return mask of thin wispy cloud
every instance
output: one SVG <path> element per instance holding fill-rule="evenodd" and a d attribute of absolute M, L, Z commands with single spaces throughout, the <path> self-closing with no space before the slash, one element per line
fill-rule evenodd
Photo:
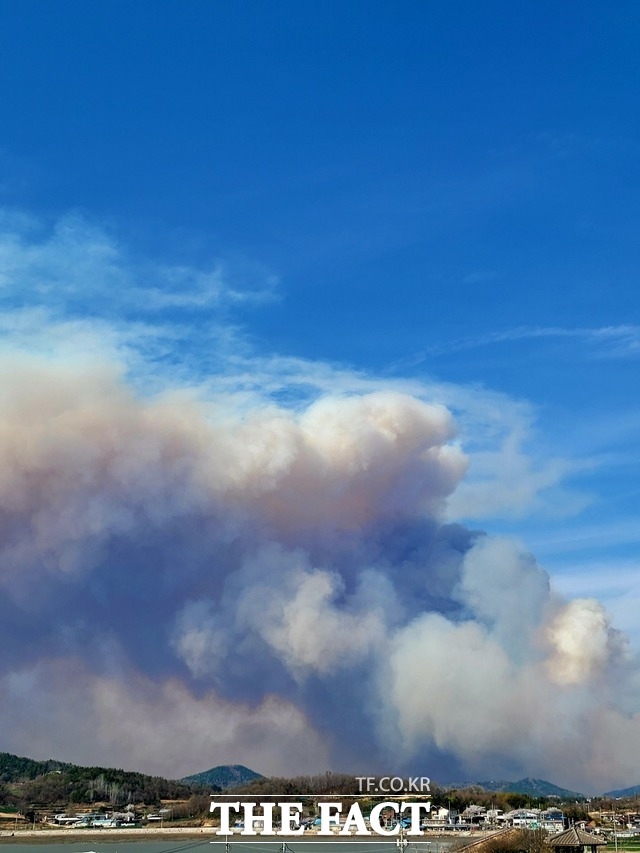
<path fill-rule="evenodd" d="M 550 339 L 562 339 L 573 340 L 588 347 L 589 357 L 610 358 L 633 358 L 640 354 L 640 326 L 628 324 L 614 326 L 570 328 L 552 326 L 548 327 L 532 327 L 522 326 L 511 329 L 456 339 L 427 347 L 421 352 L 393 364 L 393 370 L 399 370 L 403 367 L 416 366 L 432 358 L 497 345 L 517 342 Z"/>
<path fill-rule="evenodd" d="M 278 278 L 255 264 L 216 260 L 208 269 L 136 259 L 107 231 L 79 215 L 69 215 L 49 224 L 25 215 L 2 211 L 0 215 L 0 302 L 7 311 L 27 306 L 47 308 L 54 314 L 68 317 L 79 316 L 125 320 L 151 316 L 157 312 L 172 312 L 179 323 L 181 311 L 222 312 L 230 305 L 266 303 L 277 298 Z"/>
<path fill-rule="evenodd" d="M 597 522 L 573 527 L 568 527 L 552 534 L 532 536 L 532 545 L 540 554 L 583 554 L 587 552 L 609 551 L 614 548 L 632 544 L 636 546 L 640 544 L 640 518 L 632 514 L 610 520 Z"/>
<path fill-rule="evenodd" d="M 206 268 L 157 262 L 133 257 L 114 236 L 85 217 L 72 214 L 50 224 L 30 216 L 5 210 L 0 213 L 0 328 L 4 350 L 16 347 L 58 358 L 97 360 L 104 358 L 119 360 L 133 380 L 138 379 L 150 389 L 162 386 L 172 371 L 175 379 L 183 382 L 221 371 L 227 357 L 240 356 L 249 349 L 237 314 L 247 307 L 263 305 L 278 298 L 278 277 L 256 264 L 215 260 Z"/>

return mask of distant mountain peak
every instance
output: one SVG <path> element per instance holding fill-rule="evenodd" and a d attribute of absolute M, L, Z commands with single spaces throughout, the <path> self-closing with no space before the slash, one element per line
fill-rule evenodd
<path fill-rule="evenodd" d="M 219 765 L 205 771 L 185 777 L 179 781 L 191 784 L 216 786 L 223 789 L 236 787 L 258 779 L 264 778 L 262 775 L 242 765 Z"/>

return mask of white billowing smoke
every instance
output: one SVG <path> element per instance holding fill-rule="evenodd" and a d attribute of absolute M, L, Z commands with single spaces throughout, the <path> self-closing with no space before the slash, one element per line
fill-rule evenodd
<path fill-rule="evenodd" d="M 5 748 L 83 762 L 117 763 L 176 777 L 217 763 L 241 761 L 267 773 L 301 773 L 319 769 L 378 770 L 395 762 L 427 772 L 431 766 L 513 768 L 578 786 L 603 750 L 599 732 L 625 731 L 628 739 L 616 738 L 597 782 L 616 781 L 640 750 L 640 695 L 628 689 L 621 704 L 609 687 L 623 671 L 639 684 L 636 664 L 597 601 L 562 601 L 551 594 L 548 576 L 519 544 L 443 523 L 446 502 L 466 473 L 466 457 L 455 444 L 452 419 L 446 409 L 397 392 L 325 397 L 300 412 L 270 404 L 239 412 L 221 394 L 211 403 L 185 391 L 142 399 L 109 367 L 74 367 L 14 357 L 0 366 L 0 633 L 3 643 L 0 677 Z"/>
<path fill-rule="evenodd" d="M 432 740 L 440 749 L 450 749 L 469 758 L 494 750 L 501 740 L 511 739 L 513 733 L 508 731 L 515 707 L 513 681 L 516 671 L 505 651 L 481 625 L 467 620 L 457 624 L 436 613 L 420 615 L 411 623 L 397 632 L 393 642 L 389 663 L 390 705 L 397 719 L 402 741 L 410 752 L 418 750 L 421 743 Z"/>
<path fill-rule="evenodd" d="M 612 628 L 607 613 L 599 603 L 592 599 L 576 599 L 566 604 L 547 627 L 547 634 L 553 649 L 553 653 L 548 662 L 550 677 L 559 684 L 580 684 L 587 683 L 605 674 L 605 667 L 624 651 L 624 638 Z"/>
<path fill-rule="evenodd" d="M 536 563 L 532 555 L 526 552 L 514 540 L 495 538 L 481 538 L 466 554 L 463 561 L 457 596 L 476 620 L 490 628 L 493 635 L 508 651 L 511 659 L 524 660 L 529 656 L 536 629 L 543 619 L 545 610 L 550 605 L 550 588 L 548 576 Z"/>
<path fill-rule="evenodd" d="M 401 738 L 410 753 L 426 740 L 464 757 L 471 767 L 483 768 L 489 755 L 503 755 L 536 774 L 562 776 L 562 767 L 572 766 L 575 785 L 588 766 L 590 778 L 613 778 L 626 761 L 624 755 L 610 756 L 605 767 L 594 768 L 593 753 L 601 749 L 597 721 L 605 710 L 625 725 L 630 717 L 613 702 L 615 684 L 628 673 L 630 662 L 624 637 L 611 627 L 606 613 L 598 601 L 583 599 L 563 603 L 551 594 L 547 577 L 530 556 L 511 540 L 482 537 L 464 555 L 456 596 L 465 606 L 455 620 L 436 613 L 422 614 L 394 634 L 387 677 L 391 685 L 389 703 Z"/>

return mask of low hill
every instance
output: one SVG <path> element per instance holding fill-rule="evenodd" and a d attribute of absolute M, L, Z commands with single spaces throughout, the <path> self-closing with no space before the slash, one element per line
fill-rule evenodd
<path fill-rule="evenodd" d="M 306 795 L 352 795 L 356 789 L 356 777 L 347 774 L 327 771 L 313 776 L 279 777 L 261 777 L 233 788 L 239 795 L 250 794 L 254 796 L 271 796 L 278 794 L 302 796 Z"/>
<path fill-rule="evenodd" d="M 262 775 L 242 765 L 220 765 L 205 771 L 182 778 L 180 781 L 187 784 L 205 786 L 215 786 L 222 789 L 232 788 L 243 785 L 256 780 L 264 778 Z"/>

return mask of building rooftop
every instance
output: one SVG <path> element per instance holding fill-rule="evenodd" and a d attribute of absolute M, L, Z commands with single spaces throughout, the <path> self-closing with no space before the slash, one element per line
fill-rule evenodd
<path fill-rule="evenodd" d="M 548 839 L 548 844 L 553 847 L 578 847 L 598 845 L 604 845 L 607 843 L 604 839 L 573 826 L 568 829 Z"/>

